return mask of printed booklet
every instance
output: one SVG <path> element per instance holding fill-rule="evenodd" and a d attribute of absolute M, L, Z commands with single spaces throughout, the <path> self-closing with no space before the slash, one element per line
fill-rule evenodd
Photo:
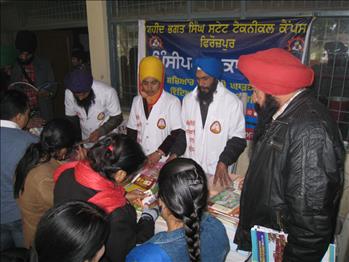
<path fill-rule="evenodd" d="M 286 245 L 288 236 L 285 232 L 272 229 L 256 225 L 251 228 L 252 250 L 252 262 L 282 262 L 284 249 Z M 335 244 L 330 244 L 326 253 L 323 258 L 321 262 L 335 262 Z"/>

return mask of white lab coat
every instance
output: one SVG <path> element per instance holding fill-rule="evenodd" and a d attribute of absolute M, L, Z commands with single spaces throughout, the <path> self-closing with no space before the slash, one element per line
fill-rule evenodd
<path fill-rule="evenodd" d="M 182 124 L 186 134 L 187 146 L 185 156 L 193 159 L 201 165 L 205 172 L 209 175 L 214 175 L 219 157 L 223 151 L 228 140 L 233 137 L 237 137 L 245 139 L 245 121 L 243 111 L 243 104 L 237 96 L 230 92 L 219 82 L 212 102 L 209 107 L 204 128 L 202 126 L 202 121 L 199 102 L 197 98 L 197 87 L 191 92 L 184 97 L 182 107 Z"/>
<path fill-rule="evenodd" d="M 85 109 L 82 107 L 78 106 L 76 102 L 72 92 L 68 89 L 65 90 L 65 114 L 68 116 L 77 116 L 79 117 L 82 134 L 82 139 L 87 139 L 91 133 L 104 124 L 111 116 L 115 116 L 121 114 L 121 109 L 118 96 L 116 90 L 112 87 L 102 82 L 94 80 L 92 86 L 95 96 L 95 103 L 91 105 L 87 116 Z"/>
<path fill-rule="evenodd" d="M 137 141 L 141 144 L 146 156 L 157 150 L 172 130 L 181 129 L 181 105 L 178 98 L 164 91 L 163 91 L 159 99 L 153 107 L 147 120 L 145 115 L 142 97 L 140 95 L 135 97 L 133 101 L 127 127 L 132 129 L 137 130 Z"/>

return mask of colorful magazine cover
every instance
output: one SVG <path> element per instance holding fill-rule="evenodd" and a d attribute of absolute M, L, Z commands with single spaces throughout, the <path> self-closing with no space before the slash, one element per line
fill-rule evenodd
<path fill-rule="evenodd" d="M 160 162 L 151 168 L 147 167 L 143 168 L 133 179 L 130 183 L 124 186 L 126 192 L 131 192 L 135 190 L 139 190 L 143 192 L 147 195 L 141 202 L 142 207 L 135 204 L 136 208 L 141 209 L 145 206 L 151 207 L 157 204 L 157 193 L 158 191 L 157 180 L 160 170 L 163 165 L 164 164 Z"/>
<path fill-rule="evenodd" d="M 236 217 L 238 218 L 239 214 L 240 196 L 240 192 L 236 190 L 232 187 L 230 187 L 214 196 L 209 199 L 209 209 L 215 212 L 227 215 L 227 216 Z"/>
<path fill-rule="evenodd" d="M 285 232 L 272 229 L 256 225 L 251 228 L 252 249 L 252 262 L 282 262 L 284 249 L 287 243 L 287 236 L 288 236 Z M 335 262 L 335 244 L 330 244 L 328 248 L 326 253 L 321 261 L 322 262 Z"/>
<path fill-rule="evenodd" d="M 287 234 L 283 232 L 260 226 L 255 226 L 251 228 L 252 250 L 252 262 L 282 262 L 284 248 L 286 244 L 287 240 Z"/>

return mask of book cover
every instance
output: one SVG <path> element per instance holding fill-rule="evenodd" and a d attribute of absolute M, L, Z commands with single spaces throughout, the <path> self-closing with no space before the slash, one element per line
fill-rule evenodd
<path fill-rule="evenodd" d="M 230 187 L 214 196 L 209 199 L 209 210 L 229 217 L 233 217 L 238 218 L 239 216 L 240 194 L 240 192 L 236 190 L 232 187 Z"/>
<path fill-rule="evenodd" d="M 285 232 L 272 229 L 256 225 L 251 228 L 252 252 L 252 262 L 283 262 L 283 257 L 284 249 L 287 243 L 287 236 L 288 236 Z M 328 248 L 326 253 L 321 261 L 322 262 L 335 262 L 335 244 L 330 244 Z"/>
<path fill-rule="evenodd" d="M 285 248 L 287 240 L 287 234 L 283 232 L 260 226 L 255 226 L 251 228 L 252 250 L 252 262 L 282 262 L 284 248 Z"/>
<path fill-rule="evenodd" d="M 160 170 L 163 165 L 164 164 L 160 162 L 151 168 L 147 167 L 143 168 L 132 180 L 132 181 L 124 186 L 126 192 L 131 192 L 135 190 L 139 190 L 145 193 L 146 197 L 140 201 L 140 203 L 138 206 L 139 201 L 137 201 L 134 204 L 137 209 L 141 209 L 145 206 L 151 207 L 157 205 L 157 193 L 158 191 L 157 180 Z"/>

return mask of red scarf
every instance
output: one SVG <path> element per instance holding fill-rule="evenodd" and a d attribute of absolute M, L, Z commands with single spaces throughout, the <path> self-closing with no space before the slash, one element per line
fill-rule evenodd
<path fill-rule="evenodd" d="M 85 187 L 98 191 L 94 196 L 87 200 L 89 202 L 95 204 L 104 210 L 108 215 L 112 212 L 117 208 L 122 207 L 126 205 L 125 191 L 123 187 L 116 185 L 111 181 L 101 175 L 93 170 L 90 166 L 87 161 L 76 161 L 67 163 L 57 168 L 54 174 L 54 180 L 56 184 L 60 176 L 65 170 L 69 169 L 74 168 L 74 175 L 76 182 Z"/>

